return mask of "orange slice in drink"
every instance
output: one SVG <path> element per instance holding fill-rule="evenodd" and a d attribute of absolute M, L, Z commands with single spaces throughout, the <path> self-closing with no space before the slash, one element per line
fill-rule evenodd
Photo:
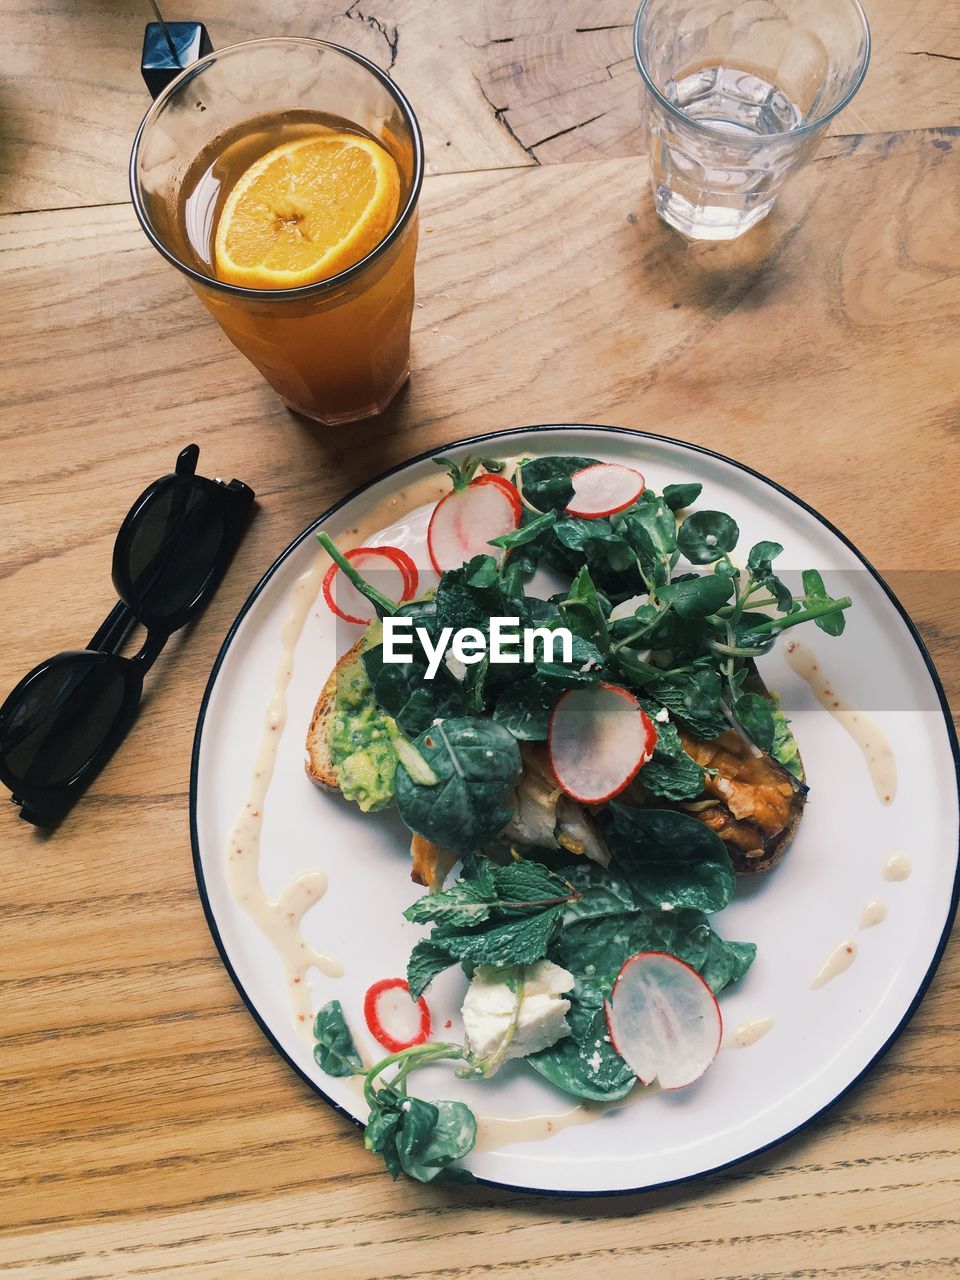
<path fill-rule="evenodd" d="M 360 135 L 330 133 L 284 143 L 260 158 L 240 178 L 224 203 L 215 238 L 215 264 L 218 277 L 227 283 L 257 289 L 289 289 L 318 282 L 340 272 L 364 257 L 384 238 L 397 218 L 400 191 L 399 173 L 393 157 L 378 143 Z"/>

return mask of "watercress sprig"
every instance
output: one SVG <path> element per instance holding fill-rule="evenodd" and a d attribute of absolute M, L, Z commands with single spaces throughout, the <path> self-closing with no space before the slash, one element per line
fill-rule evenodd
<path fill-rule="evenodd" d="M 454 1101 L 429 1102 L 409 1095 L 407 1081 L 413 1071 L 443 1060 L 456 1061 L 469 1058 L 465 1046 L 452 1042 L 430 1042 L 390 1054 L 368 1068 L 363 1066 L 339 1002 L 334 999 L 320 1009 L 315 1020 L 315 1060 L 325 1073 L 336 1076 L 361 1075 L 369 1114 L 364 1134 L 365 1148 L 381 1156 L 394 1179 L 402 1172 L 421 1182 L 438 1180 L 472 1181 L 470 1173 L 450 1167 L 474 1149 L 478 1127 L 473 1113 L 466 1104 Z M 381 1078 L 392 1067 L 396 1068 L 388 1082 Z"/>
<path fill-rule="evenodd" d="M 500 460 L 488 458 L 466 456 L 460 464 L 445 456 L 436 456 L 431 460 L 437 465 L 449 471 L 455 492 L 466 488 L 481 467 L 489 473 L 498 474 L 504 470 L 504 463 Z"/>
<path fill-rule="evenodd" d="M 317 539 L 347 578 L 373 605 L 380 617 L 387 615 L 391 616 L 397 613 L 400 607 L 398 603 L 391 600 L 378 591 L 366 581 L 351 562 L 339 549 L 324 529 L 317 533 Z"/>

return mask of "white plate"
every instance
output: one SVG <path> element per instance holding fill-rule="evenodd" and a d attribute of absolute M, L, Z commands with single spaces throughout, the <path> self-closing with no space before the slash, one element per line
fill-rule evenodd
<path fill-rule="evenodd" d="M 761 537 L 782 542 L 784 569 L 815 567 L 845 574 L 855 599 L 844 636 L 833 640 L 811 626 L 799 630 L 841 693 L 873 714 L 894 743 L 900 785 L 892 805 L 879 803 L 860 749 L 776 651 L 760 663 L 764 676 L 790 707 L 811 785 L 810 801 L 795 844 L 779 868 L 742 885 L 717 925 L 724 937 L 757 941 L 759 957 L 743 981 L 720 998 L 727 1033 L 745 1019 L 774 1017 L 773 1030 L 749 1048 L 724 1048 L 702 1081 L 687 1090 L 656 1096 L 540 1140 L 474 1151 L 465 1163 L 477 1177 L 495 1184 L 554 1193 L 607 1193 L 646 1188 L 702 1174 L 756 1153 L 797 1130 L 839 1098 L 873 1064 L 902 1029 L 932 977 L 956 909 L 958 858 L 957 743 L 939 682 L 912 624 L 880 578 L 843 536 L 797 498 L 740 464 L 681 442 L 610 428 L 545 426 L 480 438 L 485 454 L 577 453 L 638 467 L 658 491 L 669 482 L 702 481 L 701 507 L 729 511 L 741 526 L 740 553 Z M 336 538 L 381 499 L 437 468 L 428 456 L 403 465 L 333 507 L 283 553 L 253 592 L 224 642 L 206 690 L 195 739 L 191 800 L 192 835 L 199 888 L 214 939 L 243 998 L 275 1048 L 329 1102 L 356 1119 L 359 1101 L 352 1082 L 328 1078 L 314 1065 L 309 1040 L 295 1028 L 277 954 L 229 893 L 224 866 L 228 835 L 246 795 L 280 652 L 280 631 L 294 583 L 315 557 L 314 531 L 322 524 Z M 315 699 L 335 658 L 334 620 L 321 602 L 311 610 L 295 654 L 287 720 L 265 809 L 260 878 L 271 897 L 302 871 L 317 868 L 329 873 L 329 892 L 304 918 L 304 936 L 343 962 L 344 977 L 314 981 L 314 1005 L 339 997 L 365 1058 L 380 1055 L 361 1018 L 363 993 L 375 979 L 401 974 L 419 930 L 400 915 L 415 897 L 402 830 L 395 816 L 364 816 L 341 799 L 318 792 L 303 775 L 304 740 Z M 413 1078 L 426 1097 L 462 1097 L 479 1115 L 504 1117 L 566 1112 L 576 1103 L 517 1062 L 489 1082 L 467 1084 L 440 1067 Z M 453 970 L 435 983 L 429 996 L 436 1032 L 457 1037 L 462 975 Z M 850 937 L 859 951 L 851 968 L 817 990 L 810 983 L 833 948 Z M 402 544 L 423 563 L 424 512 L 394 525 L 382 540 Z M 909 854 L 914 873 L 899 883 L 884 879 L 884 863 L 899 850 Z M 884 923 L 858 932 L 862 910 L 875 897 L 889 906 Z M 478 449 L 475 439 L 442 451 L 455 457 Z"/>

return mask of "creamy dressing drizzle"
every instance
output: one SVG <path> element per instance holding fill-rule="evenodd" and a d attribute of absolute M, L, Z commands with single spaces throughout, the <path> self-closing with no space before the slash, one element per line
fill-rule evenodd
<path fill-rule="evenodd" d="M 308 616 L 318 596 L 330 559 L 320 548 L 310 568 L 298 578 L 292 590 L 290 607 L 281 629 L 281 651 L 255 760 L 247 799 L 236 820 L 226 848 L 227 881 L 232 895 L 273 945 L 281 961 L 294 1016 L 294 1025 L 310 1038 L 313 1010 L 307 972 L 314 967 L 333 979 L 342 976 L 343 966 L 337 959 L 308 945 L 302 936 L 301 921 L 306 912 L 325 895 L 328 881 L 324 871 L 309 871 L 289 882 L 274 903 L 264 892 L 260 875 L 260 842 L 266 802 L 287 717 L 287 692 L 293 672 L 294 654 Z M 355 547 L 416 508 L 439 500 L 449 489 L 449 481 L 438 473 L 406 486 L 380 502 L 337 540 L 343 549 Z"/>
<path fill-rule="evenodd" d="M 847 939 L 834 949 L 827 958 L 819 972 L 811 983 L 811 987 L 815 989 L 821 987 L 850 967 L 856 957 L 857 951 L 856 943 L 851 939 Z"/>
<path fill-rule="evenodd" d="M 655 1083 L 647 1086 L 638 1083 L 624 1099 L 608 1103 L 586 1101 L 561 1112 L 538 1114 L 533 1116 L 509 1117 L 477 1116 L 478 1134 L 475 1150 L 480 1151 L 497 1149 L 506 1145 L 544 1140 L 568 1128 L 590 1123 L 619 1108 L 634 1104 L 659 1092 L 659 1085 Z"/>
<path fill-rule="evenodd" d="M 889 858 L 883 869 L 884 878 L 890 881 L 902 881 L 907 879 L 912 871 L 912 864 L 910 859 L 905 853 L 896 853 Z"/>
<path fill-rule="evenodd" d="M 883 922 L 887 915 L 887 905 L 880 900 L 873 900 L 867 904 L 862 913 L 859 925 L 860 931 Z"/>
<path fill-rule="evenodd" d="M 815 653 L 801 641 L 792 640 L 785 645 L 785 659 L 792 670 L 807 682 L 818 701 L 841 725 L 853 739 L 863 754 L 877 796 L 883 804 L 891 804 L 896 794 L 897 774 L 895 758 L 887 735 L 872 717 L 856 708 L 837 693 L 832 682 L 821 670 Z"/>
<path fill-rule="evenodd" d="M 775 1019 L 771 1016 L 764 1016 L 748 1020 L 738 1025 L 732 1037 L 728 1042 L 731 1047 L 740 1048 L 747 1047 L 753 1044 L 768 1033 L 772 1029 Z"/>

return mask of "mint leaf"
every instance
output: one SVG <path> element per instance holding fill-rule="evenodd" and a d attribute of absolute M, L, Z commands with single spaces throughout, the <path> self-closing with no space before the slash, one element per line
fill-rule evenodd
<path fill-rule="evenodd" d="M 642 767 L 638 774 L 638 781 L 653 794 L 661 798 L 674 801 L 697 798 L 704 790 L 705 778 L 703 770 L 684 749 L 676 726 L 669 722 L 664 723 L 656 722 L 658 738 L 652 759 Z M 653 718 L 657 709 L 645 705 L 645 709 Z"/>
<path fill-rule="evenodd" d="M 415 1000 L 419 998 L 435 977 L 455 963 L 455 959 L 440 945 L 434 943 L 429 939 L 423 939 L 415 945 L 408 960 L 407 971 L 407 979 L 411 997 Z"/>
<path fill-rule="evenodd" d="M 559 925 L 563 910 L 562 904 L 546 909 L 532 916 L 518 917 L 493 927 L 474 932 L 444 932 L 440 943 L 456 961 L 501 966 L 515 964 L 530 964 L 544 958 L 548 947 Z"/>
<path fill-rule="evenodd" d="M 426 893 L 403 912 L 405 919 L 413 923 L 440 923 L 453 927 L 482 923 L 490 914 L 491 896 L 475 883 L 461 879 L 449 888 L 439 893 Z"/>

